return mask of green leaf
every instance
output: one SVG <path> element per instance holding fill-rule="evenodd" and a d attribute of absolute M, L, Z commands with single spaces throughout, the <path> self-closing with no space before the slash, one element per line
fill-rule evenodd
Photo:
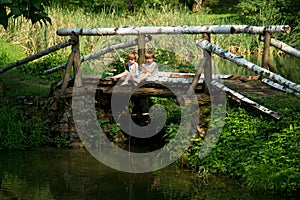
<path fill-rule="evenodd" d="M 6 11 L 6 9 L 4 7 L 0 6 L 0 24 L 3 25 L 4 28 L 6 29 L 8 26 L 8 17 Z"/>

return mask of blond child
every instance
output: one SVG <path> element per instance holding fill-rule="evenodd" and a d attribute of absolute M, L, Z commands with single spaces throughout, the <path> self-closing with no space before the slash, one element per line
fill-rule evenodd
<path fill-rule="evenodd" d="M 135 78 L 139 77 L 140 72 L 137 61 L 138 59 L 138 54 L 135 52 L 130 52 L 128 56 L 128 61 L 129 62 L 125 63 L 124 59 L 121 58 L 120 60 L 123 64 L 125 66 L 129 68 L 125 70 L 125 71 L 115 76 L 109 77 L 115 80 L 119 78 L 125 77 L 125 79 L 121 86 L 126 85 L 127 85 L 129 80 Z"/>
<path fill-rule="evenodd" d="M 155 61 L 154 63 L 155 54 L 151 51 L 149 51 L 145 53 L 146 64 L 142 64 L 141 68 L 141 72 L 139 77 L 135 77 L 134 76 L 133 81 L 137 84 L 151 76 L 157 76 L 158 74 L 158 65 Z"/>

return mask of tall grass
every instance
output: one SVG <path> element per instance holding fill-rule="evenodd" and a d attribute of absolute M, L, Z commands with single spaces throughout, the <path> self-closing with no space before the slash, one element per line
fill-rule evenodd
<path fill-rule="evenodd" d="M 163 26 L 186 25 L 194 26 L 201 25 L 230 24 L 234 24 L 238 23 L 235 19 L 233 15 L 210 15 L 203 13 L 191 13 L 187 10 L 183 8 L 173 8 L 167 5 L 158 10 L 149 8 L 147 9 L 141 9 L 132 15 L 121 13 L 113 9 L 109 10 L 102 10 L 100 13 L 88 12 L 82 8 L 72 9 L 73 10 L 64 9 L 59 6 L 49 8 L 48 13 L 52 20 L 52 25 L 45 25 L 41 27 L 40 24 L 33 25 L 22 18 L 10 19 L 9 26 L 7 30 L 0 28 L 0 37 L 9 42 L 22 46 L 27 54 L 30 55 L 68 39 L 68 37 L 61 37 L 56 34 L 56 30 L 60 28 L 68 28 L 83 27 L 87 28 L 100 27 L 138 26 Z M 238 50 L 239 53 L 248 53 L 253 50 L 260 47 L 256 36 L 226 35 L 212 35 L 212 40 L 219 45 L 230 50 Z M 108 38 L 106 37 L 88 37 L 84 36 L 81 40 L 81 49 L 85 52 L 90 52 Z M 63 51 L 65 57 L 69 52 L 68 48 Z M 201 35 L 190 35 L 191 38 L 202 37 Z"/>

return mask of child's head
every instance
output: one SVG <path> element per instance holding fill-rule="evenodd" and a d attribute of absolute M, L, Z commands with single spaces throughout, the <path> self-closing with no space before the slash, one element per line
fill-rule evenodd
<path fill-rule="evenodd" d="M 129 60 L 137 61 L 138 59 L 138 54 L 135 52 L 130 52 L 128 56 L 128 60 L 131 61 Z"/>
<path fill-rule="evenodd" d="M 147 51 L 145 54 L 146 63 L 151 64 L 153 61 L 155 56 L 153 52 L 151 51 Z"/>
<path fill-rule="evenodd" d="M 149 50 L 149 52 L 148 50 L 145 54 L 145 58 L 148 59 L 154 59 L 155 56 L 153 52 Z"/>

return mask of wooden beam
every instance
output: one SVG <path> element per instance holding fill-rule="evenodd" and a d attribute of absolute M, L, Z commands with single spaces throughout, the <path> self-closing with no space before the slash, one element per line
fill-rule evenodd
<path fill-rule="evenodd" d="M 216 87 L 224 91 L 228 94 L 234 98 L 235 98 L 246 104 L 251 106 L 259 110 L 264 113 L 269 115 L 276 119 L 281 119 L 281 117 L 278 113 L 267 108 L 250 99 L 239 93 L 227 87 L 223 84 L 214 80 L 213 80 L 211 84 Z"/>
<path fill-rule="evenodd" d="M 29 62 L 44 56 L 51 53 L 52 52 L 56 51 L 62 48 L 64 48 L 71 45 L 71 41 L 69 40 L 62 42 L 49 48 L 45 49 L 45 50 L 31 56 L 27 57 L 23 59 L 10 64 L 0 69 L 0 74 L 1 74 L 13 68 Z"/>
<path fill-rule="evenodd" d="M 212 80 L 212 63 L 211 52 L 206 49 L 203 49 L 204 68 L 204 72 L 205 88 L 205 93 L 208 94 L 209 94 L 210 85 Z M 210 42 L 210 34 L 204 33 L 202 38 Z"/>
<path fill-rule="evenodd" d="M 291 29 L 292 28 L 288 25 L 269 26 L 259 26 L 241 25 L 232 25 L 235 34 L 243 33 L 252 34 L 262 34 L 267 31 L 268 32 L 272 34 L 275 33 L 290 33 Z"/>
<path fill-rule="evenodd" d="M 145 50 L 146 46 L 145 39 L 145 34 L 142 34 L 138 35 L 138 62 L 139 66 L 140 66 L 145 63 Z"/>
<path fill-rule="evenodd" d="M 133 40 L 122 43 L 116 44 L 110 46 L 94 52 L 87 55 L 83 56 L 80 58 L 81 62 L 94 59 L 98 57 L 107 53 L 116 51 L 116 49 L 122 49 L 138 45 L 138 39 Z M 67 64 L 68 63 L 63 63 L 63 64 L 45 71 L 44 73 L 47 75 L 51 74 L 60 70 L 61 69 L 66 68 Z M 151 41 L 152 37 L 150 36 L 146 36 L 145 38 L 145 42 L 147 42 Z"/>
<path fill-rule="evenodd" d="M 202 40 L 200 41 L 196 41 L 196 45 L 198 45 L 202 48 L 204 48 L 216 54 L 221 57 L 226 59 L 253 72 L 271 80 L 279 83 L 289 88 L 298 92 L 300 92 L 300 85 L 289 80 L 284 78 L 281 76 L 261 67 L 256 65 L 255 64 L 248 61 L 241 56 L 236 55 L 215 45 L 210 43 L 206 40 Z"/>
<path fill-rule="evenodd" d="M 271 65 L 270 64 L 270 45 L 271 35 L 267 30 L 264 34 L 266 39 L 265 39 L 263 48 L 262 65 L 263 68 L 268 69 L 269 66 L 270 71 L 274 72 L 274 68 L 270 66 L 273 66 Z"/>
<path fill-rule="evenodd" d="M 296 92 L 295 91 L 285 87 L 285 86 L 282 85 L 278 83 L 276 83 L 266 78 L 262 79 L 261 81 L 264 83 L 272 87 L 285 92 L 290 93 L 296 96 L 300 96 L 300 93 Z"/>
<path fill-rule="evenodd" d="M 79 35 L 86 36 L 92 36 L 115 35 L 128 35 L 151 34 L 202 34 L 204 33 L 219 34 L 248 33 L 249 34 L 263 34 L 264 31 L 267 31 L 271 33 L 289 33 L 291 30 L 290 26 L 286 25 L 272 26 L 260 26 L 238 25 L 212 25 L 210 26 L 127 26 L 111 28 L 63 28 L 57 30 L 57 34 L 61 36 L 68 36 L 73 32 Z"/>
<path fill-rule="evenodd" d="M 67 67 L 65 71 L 65 74 L 63 80 L 62 86 L 60 92 L 60 94 L 63 94 L 65 92 L 65 88 L 66 90 L 70 77 L 71 69 L 72 65 L 74 69 L 74 80 L 75 78 L 74 86 L 77 87 L 81 87 L 82 85 L 82 78 L 80 66 L 80 59 L 79 40 L 79 36 L 75 34 L 73 34 L 70 36 L 70 40 L 72 44 L 72 46 L 71 53 L 68 59 Z"/>
<path fill-rule="evenodd" d="M 300 51 L 292 47 L 281 41 L 277 40 L 273 38 L 271 38 L 270 41 L 270 45 L 275 47 L 281 50 L 286 53 L 294 56 L 298 58 L 300 58 Z M 264 35 L 260 35 L 259 38 L 260 41 L 265 41 L 265 37 Z"/>

